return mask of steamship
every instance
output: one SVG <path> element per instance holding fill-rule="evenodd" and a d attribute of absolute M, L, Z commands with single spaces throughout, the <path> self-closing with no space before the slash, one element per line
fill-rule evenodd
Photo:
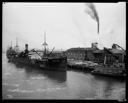
<path fill-rule="evenodd" d="M 58 70 L 65 71 L 66 69 L 67 61 L 67 57 L 62 53 L 59 54 L 53 53 L 54 47 L 51 52 L 48 51 L 46 47 L 48 45 L 44 39 L 43 47 L 44 45 L 44 50 L 42 54 L 44 55 L 40 55 L 37 51 L 33 49 L 29 51 L 28 48 L 28 44 L 25 44 L 25 50 L 21 52 L 16 51 L 16 49 L 12 48 L 12 46 L 9 48 L 8 49 L 6 53 L 7 57 L 9 61 L 10 62 L 23 64 L 28 66 L 37 67 L 42 69 L 53 70 Z M 33 53 L 37 54 L 39 58 L 32 58 L 32 54 L 33 56 L 32 52 Z M 18 47 L 17 45 L 14 47 Z"/>

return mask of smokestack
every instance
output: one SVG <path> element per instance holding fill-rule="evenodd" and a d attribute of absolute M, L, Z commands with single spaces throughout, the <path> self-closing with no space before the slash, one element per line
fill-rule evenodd
<path fill-rule="evenodd" d="M 25 44 L 25 53 L 27 57 L 28 55 L 28 51 L 29 53 L 28 48 L 28 44 Z"/>
<path fill-rule="evenodd" d="M 25 44 L 25 50 L 28 50 L 28 44 Z"/>

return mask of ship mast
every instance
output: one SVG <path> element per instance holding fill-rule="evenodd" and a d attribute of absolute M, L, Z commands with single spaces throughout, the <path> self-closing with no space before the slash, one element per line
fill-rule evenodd
<path fill-rule="evenodd" d="M 44 47 L 44 56 L 46 54 L 47 50 L 46 48 L 48 44 L 46 42 L 46 32 L 44 32 L 44 43 L 42 44 Z"/>
<path fill-rule="evenodd" d="M 18 52 L 19 50 L 19 49 L 18 46 L 19 48 L 18 43 L 18 39 L 16 37 L 16 42 L 15 51 Z"/>
<path fill-rule="evenodd" d="M 18 39 L 16 37 L 16 46 L 18 49 Z"/>

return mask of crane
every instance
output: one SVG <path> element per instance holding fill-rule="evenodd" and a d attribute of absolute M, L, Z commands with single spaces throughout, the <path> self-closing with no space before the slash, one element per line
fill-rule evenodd
<path fill-rule="evenodd" d="M 55 48 L 55 46 L 50 53 L 48 55 L 50 56 Z"/>
<path fill-rule="evenodd" d="M 117 48 L 115 47 L 121 48 L 121 50 L 125 53 L 123 54 L 122 55 L 122 63 L 125 59 L 125 55 L 126 55 L 125 51 L 122 47 L 117 44 L 113 44 L 112 47 L 113 48 Z M 118 60 L 120 58 L 114 54 L 108 49 L 104 47 L 104 50 L 108 52 L 108 53 L 113 55 L 114 58 Z M 105 60 L 106 62 L 106 57 Z M 105 63 L 104 62 L 104 64 L 105 64 Z"/>
<path fill-rule="evenodd" d="M 113 44 L 112 47 L 116 47 L 116 46 L 122 49 L 122 50 L 125 54 L 125 51 L 122 47 L 117 44 Z"/>

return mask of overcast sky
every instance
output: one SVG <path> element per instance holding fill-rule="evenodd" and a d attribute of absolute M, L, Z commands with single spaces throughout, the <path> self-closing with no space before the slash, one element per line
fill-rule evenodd
<path fill-rule="evenodd" d="M 13 42 L 13 46 L 14 46 L 16 41 L 16 36 L 18 39 L 18 43 L 20 47 L 20 48 L 24 48 L 24 44 L 27 43 L 29 44 L 29 48 L 33 48 L 42 49 L 42 44 L 44 40 L 44 33 L 46 30 L 46 37 L 49 48 L 52 49 L 55 45 L 55 49 L 67 49 L 73 47 L 91 47 L 91 43 L 94 42 L 98 42 L 98 47 L 102 49 L 104 47 L 111 47 L 113 43 L 119 44 L 121 46 L 125 49 L 126 47 L 126 3 L 121 2 L 119 3 L 93 3 L 96 7 L 99 16 L 100 26 L 100 32 L 101 33 L 97 34 L 97 25 L 96 21 L 91 18 L 85 11 L 86 8 L 85 3 L 7 3 L 3 4 L 2 31 L 3 29 L 2 35 L 3 39 L 3 48 L 6 49 L 8 45 L 11 45 L 11 41 Z"/>

